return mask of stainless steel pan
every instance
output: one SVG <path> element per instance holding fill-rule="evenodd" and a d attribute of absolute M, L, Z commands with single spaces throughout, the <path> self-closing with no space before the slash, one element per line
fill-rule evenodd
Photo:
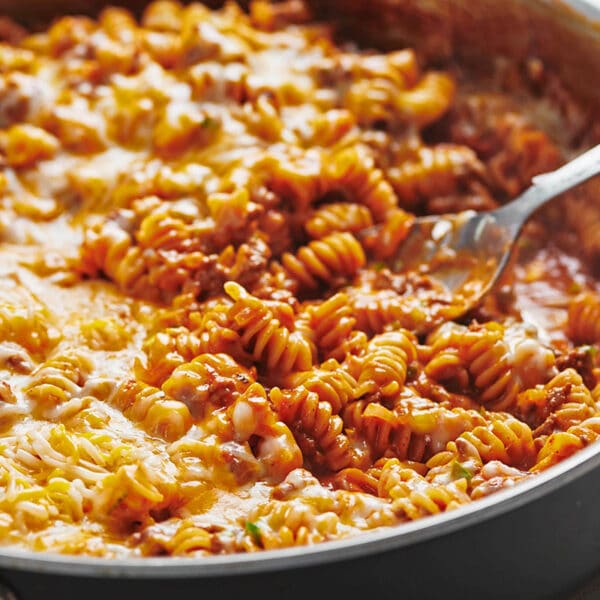
<path fill-rule="evenodd" d="M 600 567 L 600 445 L 593 445 L 534 479 L 453 512 L 390 529 L 313 547 L 197 559 L 163 558 L 108 560 L 18 552 L 0 548 L 0 576 L 19 598 L 151 598 L 178 597 L 311 599 L 325 597 L 408 598 L 473 597 L 496 598 L 560 598 Z M 313 3 L 320 16 L 338 22 L 341 32 L 379 46 L 417 45 L 433 62 L 455 54 L 468 62 L 473 55 L 507 55 L 516 60 L 533 54 L 548 62 L 584 100 L 600 107 L 600 4 L 579 0 L 561 3 L 550 0 L 327 0 Z M 0 11 L 32 24 L 66 12 L 94 12 L 103 1 L 0 0 Z M 137 8 L 144 2 L 128 2 L 128 7 Z M 10 595 L 0 587 L 0 597 Z"/>

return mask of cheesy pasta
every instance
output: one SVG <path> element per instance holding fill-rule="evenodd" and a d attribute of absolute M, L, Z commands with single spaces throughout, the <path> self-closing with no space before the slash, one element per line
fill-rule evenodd
<path fill-rule="evenodd" d="M 96 18 L 65 16 L 38 34 L 10 25 L 0 48 L 0 543 L 34 550 L 98 556 L 195 556 L 271 549 L 341 538 L 455 509 L 541 472 L 600 436 L 600 295 L 592 266 L 598 260 L 600 208 L 593 195 L 579 189 L 529 225 L 521 241 L 521 259 L 498 292 L 461 320 L 451 295 L 425 270 L 396 274 L 385 265 L 403 241 L 416 215 L 494 208 L 524 190 L 535 174 L 554 168 L 593 139 L 570 122 L 592 118 L 540 64 L 502 65 L 478 87 L 458 65 L 432 69 L 411 48 L 382 53 L 338 42 L 329 26 L 313 22 L 307 6 L 296 0 L 276 4 L 254 0 L 247 13 L 231 2 L 215 12 L 202 5 L 156 0 L 137 21 L 125 8 L 107 8 Z M 537 115 L 540 103 L 565 125 L 560 144 Z M 565 202 L 581 207 L 562 223 Z M 432 317 L 447 315 L 441 326 Z"/>

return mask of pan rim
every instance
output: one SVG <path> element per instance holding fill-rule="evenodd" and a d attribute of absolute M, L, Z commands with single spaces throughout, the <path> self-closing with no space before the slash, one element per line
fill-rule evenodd
<path fill-rule="evenodd" d="M 183 578 L 198 579 L 258 574 L 321 565 L 355 559 L 426 542 L 482 523 L 531 503 L 563 487 L 600 467 L 600 442 L 596 442 L 558 464 L 524 482 L 452 511 L 338 540 L 322 542 L 313 546 L 303 546 L 245 554 L 232 554 L 193 558 L 165 557 L 116 558 L 112 559 L 36 552 L 16 549 L 10 545 L 0 549 L 0 568 L 49 574 L 96 578 L 165 579 Z"/>
<path fill-rule="evenodd" d="M 0 546 L 0 569 L 23 571 L 42 574 L 89 578 L 166 579 L 186 578 L 197 579 L 251 575 L 317 566 L 366 557 L 382 552 L 400 549 L 439 538 L 493 519 L 532 503 L 554 492 L 600 468 L 600 440 L 528 480 L 452 511 L 393 526 L 311 546 L 303 546 L 245 554 L 232 554 L 193 558 L 168 557 L 128 558 L 103 558 L 30 551 L 9 546 Z M 543 4 L 556 4 L 570 9 L 581 18 L 600 27 L 600 0 L 543 0 Z"/>

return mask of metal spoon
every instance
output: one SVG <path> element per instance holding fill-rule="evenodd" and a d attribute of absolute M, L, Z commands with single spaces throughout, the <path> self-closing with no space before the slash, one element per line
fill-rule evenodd
<path fill-rule="evenodd" d="M 600 173 L 600 144 L 556 170 L 534 177 L 531 186 L 513 201 L 495 210 L 485 212 L 465 211 L 458 214 L 417 218 L 396 254 L 386 261 L 395 272 L 415 270 L 426 273 L 444 285 L 457 301 L 451 313 L 454 319 L 478 304 L 499 279 L 508 263 L 517 238 L 526 222 L 535 211 L 557 196 Z M 433 326 L 439 319 L 434 317 L 428 325 Z"/>

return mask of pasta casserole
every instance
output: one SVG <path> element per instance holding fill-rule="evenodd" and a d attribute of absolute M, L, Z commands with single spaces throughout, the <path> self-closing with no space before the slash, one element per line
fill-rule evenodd
<path fill-rule="evenodd" d="M 537 173 L 550 170 L 599 138 L 592 110 L 574 100 L 553 73 L 533 57 L 522 65 L 499 61 L 486 73 L 451 63 L 432 66 L 414 50 L 376 51 L 338 40 L 332 28 L 313 20 L 308 7 L 298 0 L 276 3 L 254 0 L 246 13 L 231 2 L 220 10 L 159 0 L 149 5 L 138 20 L 124 8 L 107 8 L 96 18 L 60 17 L 41 33 L 1 19 L 0 70 L 0 542 L 32 550 L 99 556 L 196 556 L 280 548 L 341 538 L 451 510 L 537 475 L 600 437 L 600 296 L 594 270 L 600 256 L 600 207 L 595 182 L 562 198 L 529 224 L 520 242 L 520 257 L 501 286 L 478 308 L 460 319 L 454 297 L 422 269 L 397 274 L 387 266 L 417 215 L 491 209 L 519 194 Z"/>

